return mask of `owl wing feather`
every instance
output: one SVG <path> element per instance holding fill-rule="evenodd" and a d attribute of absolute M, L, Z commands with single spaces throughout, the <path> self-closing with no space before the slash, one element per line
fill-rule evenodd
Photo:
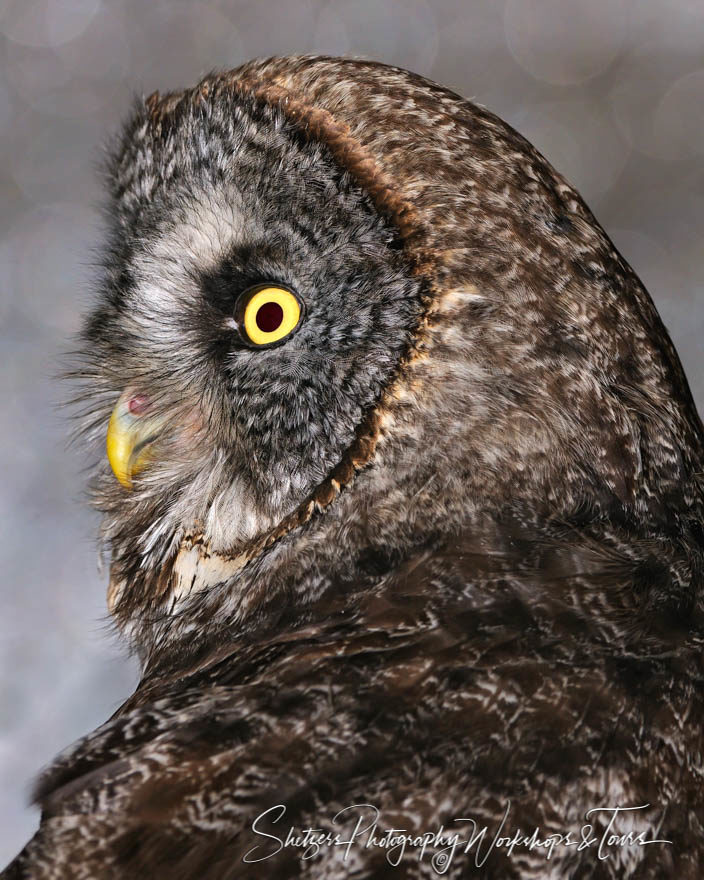
<path fill-rule="evenodd" d="M 3 877 L 315 878 L 436 876 L 426 855 L 409 849 L 396 868 L 383 847 L 326 847 L 302 860 L 303 848 L 279 847 L 290 827 L 350 833 L 349 816 L 369 818 L 369 807 L 334 816 L 351 805 L 369 804 L 379 809 L 379 825 L 420 834 L 443 827 L 468 835 L 468 818 L 488 832 L 468 853 L 458 852 L 444 870 L 449 877 L 700 877 L 697 845 L 702 833 L 696 770 L 687 763 L 683 743 L 702 745 L 701 629 L 683 627 L 675 615 L 644 613 L 626 604 L 640 590 L 641 609 L 657 602 L 656 578 L 646 576 L 647 547 L 639 562 L 589 543 L 532 537 L 498 529 L 491 540 L 464 535 L 439 547 L 425 548 L 370 585 L 334 585 L 308 616 L 281 628 L 281 617 L 249 638 L 218 638 L 189 664 L 148 668 L 138 689 L 112 719 L 64 755 L 43 775 L 36 795 L 44 810 L 40 830 Z M 543 847 L 511 854 L 489 846 L 495 833 L 577 833 L 591 807 L 647 805 L 634 823 L 649 836 L 673 843 L 624 848 L 599 861 L 595 847 L 557 847 L 548 861 Z"/>

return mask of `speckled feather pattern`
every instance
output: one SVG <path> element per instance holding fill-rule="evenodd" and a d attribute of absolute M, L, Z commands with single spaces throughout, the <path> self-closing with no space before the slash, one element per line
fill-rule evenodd
<path fill-rule="evenodd" d="M 493 854 L 481 869 L 458 857 L 445 877 L 699 879 L 704 868 L 702 618 L 704 534 L 704 435 L 676 354 L 647 293 L 576 193 L 524 139 L 487 111 L 414 74 L 370 62 L 302 57 L 258 61 L 206 79 L 192 90 L 143 101 L 128 124 L 108 169 L 112 222 L 102 297 L 87 325 L 81 366 L 87 390 L 87 432 L 99 430 L 127 381 L 148 388 L 175 428 L 161 442 L 158 461 L 129 496 L 101 472 L 94 487 L 113 564 L 115 620 L 144 660 L 142 683 L 111 720 L 60 756 L 38 783 L 42 827 L 3 878 L 432 878 L 430 863 L 408 856 L 394 869 L 379 850 L 356 849 L 347 863 L 332 849 L 307 862 L 290 849 L 256 866 L 241 861 L 255 843 L 251 821 L 274 804 L 287 804 L 286 826 L 329 828 L 336 811 L 352 803 L 374 803 L 389 826 L 423 832 L 464 815 L 496 828 L 509 799 L 513 830 L 578 828 L 592 806 L 650 804 L 638 827 L 673 844 L 626 849 L 601 862 L 592 849 Z M 240 349 L 224 328 L 234 292 L 265 275 L 300 289 L 311 311 L 289 343 L 265 353 Z M 176 592 L 175 562 L 185 546 L 201 553 L 191 583 Z"/>

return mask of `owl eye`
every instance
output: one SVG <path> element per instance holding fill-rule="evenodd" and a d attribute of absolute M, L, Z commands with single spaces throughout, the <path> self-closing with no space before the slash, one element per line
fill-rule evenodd
<path fill-rule="evenodd" d="M 300 323 L 302 310 L 300 301 L 290 290 L 280 287 L 264 285 L 259 285 L 245 291 L 240 297 L 237 307 L 237 317 L 240 331 L 247 341 L 257 346 L 264 346 L 284 340 Z"/>

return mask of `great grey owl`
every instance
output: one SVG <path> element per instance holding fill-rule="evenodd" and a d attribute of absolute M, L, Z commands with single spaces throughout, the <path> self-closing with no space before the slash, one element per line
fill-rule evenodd
<path fill-rule="evenodd" d="M 109 161 L 109 231 L 100 296 L 85 325 L 80 365 L 86 434 L 109 444 L 93 488 L 111 558 L 109 610 L 144 665 L 139 688 L 108 722 L 60 756 L 36 785 L 42 826 L 3 878 L 459 878 L 700 878 L 704 872 L 703 431 L 676 353 L 644 288 L 571 186 L 518 134 L 490 113 L 421 77 L 382 64 L 322 57 L 258 60 L 182 91 L 139 101 Z"/>

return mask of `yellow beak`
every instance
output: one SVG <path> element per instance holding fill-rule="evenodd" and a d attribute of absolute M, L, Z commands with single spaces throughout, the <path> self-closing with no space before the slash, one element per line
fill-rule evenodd
<path fill-rule="evenodd" d="M 110 417 L 106 439 L 107 457 L 114 474 L 123 487 L 132 489 L 132 478 L 144 469 L 151 459 L 151 444 L 157 437 L 163 423 L 146 412 L 137 413 L 132 405 L 136 398 L 133 390 L 127 389 L 120 397 Z"/>

